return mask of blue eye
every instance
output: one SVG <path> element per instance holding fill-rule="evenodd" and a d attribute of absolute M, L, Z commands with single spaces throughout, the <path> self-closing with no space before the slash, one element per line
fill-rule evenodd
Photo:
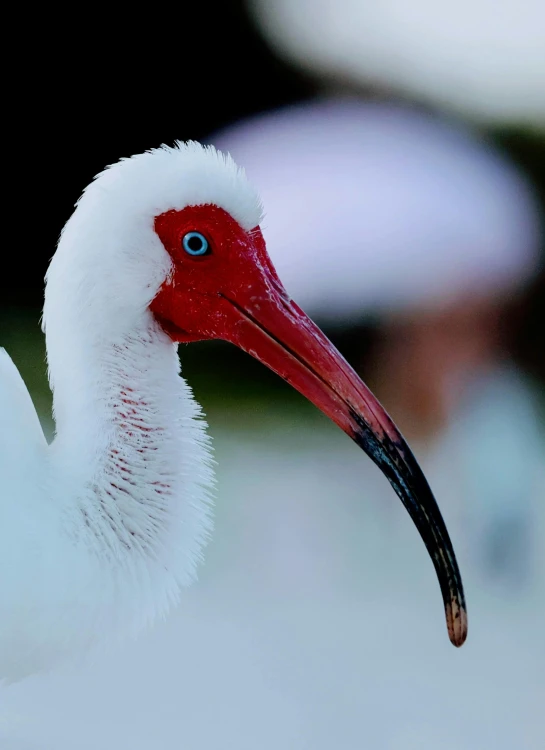
<path fill-rule="evenodd" d="M 200 256 L 205 255 L 209 252 L 210 248 L 208 240 L 199 232 L 190 232 L 185 234 L 182 240 L 183 249 L 190 255 L 195 256 Z"/>

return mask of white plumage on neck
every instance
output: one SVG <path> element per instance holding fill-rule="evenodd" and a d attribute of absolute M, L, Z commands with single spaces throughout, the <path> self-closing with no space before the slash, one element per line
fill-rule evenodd
<path fill-rule="evenodd" d="M 165 211 L 210 202 L 228 211 L 247 230 L 258 224 L 262 215 L 258 197 L 234 163 L 213 149 L 190 143 L 161 149 L 124 160 L 102 173 L 86 190 L 66 226 L 47 275 L 44 321 L 57 432 L 53 443 L 47 447 L 21 378 L 5 353 L 0 359 L 0 404 L 8 418 L 0 430 L 0 446 L 18 445 L 17 465 L 9 466 L 11 452 L 0 455 L 0 468 L 5 488 L 0 499 L 0 591 L 0 678 L 11 680 L 42 670 L 104 638 L 137 631 L 176 602 L 181 587 L 191 581 L 210 527 L 209 492 L 213 481 L 209 445 L 200 411 L 180 373 L 176 347 L 161 329 L 147 308 L 171 270 L 171 260 L 153 229 L 154 217 Z"/>
<path fill-rule="evenodd" d="M 62 426 L 51 446 L 51 469 L 55 487 L 70 487 L 63 511 L 74 536 L 110 570 L 128 571 L 143 564 L 150 570 L 158 565 L 159 576 L 168 579 L 171 590 L 191 582 L 208 529 L 208 494 L 212 481 L 209 441 L 204 420 L 187 384 L 180 376 L 176 347 L 150 316 L 145 316 L 139 327 L 117 340 L 104 343 L 100 350 L 91 347 L 74 367 L 87 382 L 86 390 L 55 389 L 55 411 L 63 414 Z"/>

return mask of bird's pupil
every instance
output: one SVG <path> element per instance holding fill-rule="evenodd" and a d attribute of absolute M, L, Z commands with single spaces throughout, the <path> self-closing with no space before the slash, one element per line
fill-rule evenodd
<path fill-rule="evenodd" d="M 202 238 L 196 235 L 192 235 L 187 241 L 187 244 L 190 250 L 196 252 L 202 249 L 203 245 L 203 241 Z"/>

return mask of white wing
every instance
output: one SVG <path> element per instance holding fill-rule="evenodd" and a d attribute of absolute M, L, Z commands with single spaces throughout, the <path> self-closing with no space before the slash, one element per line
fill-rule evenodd
<path fill-rule="evenodd" d="M 16 367 L 4 349 L 0 348 L 0 684 L 3 678 L 16 678 L 32 670 L 25 665 L 24 658 L 30 659 L 33 666 L 39 658 L 30 652 L 30 646 L 34 647 L 40 641 L 32 631 L 33 641 L 28 634 L 33 625 L 39 634 L 40 625 L 35 625 L 47 589 L 44 584 L 47 572 L 47 559 L 42 550 L 43 537 L 48 538 L 49 530 L 45 523 L 47 507 L 43 494 L 44 468 L 49 451 L 37 414 L 27 389 Z"/>
<path fill-rule="evenodd" d="M 2 485 L 6 486 L 6 476 L 11 476 L 15 472 L 22 472 L 35 457 L 37 451 L 43 450 L 47 445 L 36 411 L 25 384 L 12 360 L 4 349 L 0 347 L 0 502 L 2 493 Z"/>

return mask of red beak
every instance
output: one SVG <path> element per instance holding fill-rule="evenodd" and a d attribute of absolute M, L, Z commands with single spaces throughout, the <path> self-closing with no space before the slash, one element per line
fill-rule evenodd
<path fill-rule="evenodd" d="M 312 402 L 356 442 L 379 467 L 388 479 L 415 523 L 434 564 L 443 596 L 449 638 L 456 647 L 462 645 L 467 635 L 467 615 L 461 577 L 447 529 L 431 490 L 413 454 L 397 428 L 381 405 L 338 351 L 320 330 L 286 294 L 272 277 L 266 295 L 254 296 L 251 304 L 245 305 L 221 295 L 231 305 L 237 320 L 224 337 L 268 366 Z"/>

